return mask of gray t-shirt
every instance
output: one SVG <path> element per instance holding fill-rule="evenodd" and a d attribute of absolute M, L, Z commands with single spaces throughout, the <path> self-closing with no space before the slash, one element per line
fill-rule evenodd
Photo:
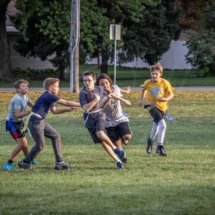
<path fill-rule="evenodd" d="M 81 105 L 82 106 L 89 103 L 90 102 L 95 98 L 95 94 L 99 95 L 101 99 L 100 98 L 99 104 L 90 111 L 96 111 L 98 109 L 102 108 L 105 102 L 108 97 L 108 93 L 101 87 L 99 86 L 95 86 L 95 88 L 91 91 L 87 91 L 84 87 L 80 92 L 79 97 L 79 101 Z M 92 114 L 90 115 L 94 118 L 99 117 L 105 117 L 105 115 L 103 111 L 101 111 Z M 84 113 L 84 119 L 86 119 L 88 113 Z"/>
<path fill-rule="evenodd" d="M 123 113 L 120 101 L 115 99 L 111 99 L 109 102 L 108 106 L 106 106 L 105 110 L 106 116 L 105 127 L 114 127 L 123 122 L 129 122 L 129 120 L 127 116 Z M 113 85 L 113 93 L 119 97 L 123 97 L 122 96 L 120 89 L 117 85 Z"/>
<path fill-rule="evenodd" d="M 11 100 L 9 105 L 7 117 L 7 120 L 12 119 L 14 121 L 18 121 L 22 119 L 22 118 L 17 119 L 15 116 L 15 109 L 19 109 L 21 112 L 25 112 L 28 104 L 32 103 L 30 99 L 27 95 L 24 95 L 22 96 L 17 93 Z"/>

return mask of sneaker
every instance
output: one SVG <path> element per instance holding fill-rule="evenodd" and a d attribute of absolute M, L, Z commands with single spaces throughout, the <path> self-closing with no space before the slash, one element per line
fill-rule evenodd
<path fill-rule="evenodd" d="M 59 161 L 61 162 L 56 162 L 56 164 L 54 168 L 57 170 L 60 170 L 67 169 L 67 170 L 71 167 L 70 164 L 67 163 L 63 161 Z"/>
<path fill-rule="evenodd" d="M 127 156 L 125 152 L 123 150 L 124 154 L 122 158 L 121 159 L 121 160 L 124 164 L 127 163 Z"/>
<path fill-rule="evenodd" d="M 121 169 L 125 167 L 124 166 L 122 162 L 120 161 L 119 160 L 116 164 L 117 169 Z"/>
<path fill-rule="evenodd" d="M 153 140 L 152 140 L 149 138 L 148 137 L 147 144 L 146 151 L 149 155 L 152 151 L 153 145 Z"/>
<path fill-rule="evenodd" d="M 22 159 L 18 164 L 19 167 L 25 169 L 32 169 L 32 165 L 28 163 L 25 163 Z"/>
<path fill-rule="evenodd" d="M 124 157 L 126 157 L 126 155 L 124 151 L 118 148 L 116 148 L 113 150 L 120 160 L 123 160 Z"/>
<path fill-rule="evenodd" d="M 38 161 L 36 160 L 32 160 L 31 163 L 33 165 L 37 165 L 38 163 Z"/>
<path fill-rule="evenodd" d="M 8 162 L 3 165 L 3 170 L 7 171 L 11 171 L 15 170 L 15 167 L 13 163 L 8 163 Z"/>
<path fill-rule="evenodd" d="M 156 149 L 156 153 L 157 153 L 161 156 L 167 156 L 167 155 L 164 149 L 163 145 L 158 145 Z"/>

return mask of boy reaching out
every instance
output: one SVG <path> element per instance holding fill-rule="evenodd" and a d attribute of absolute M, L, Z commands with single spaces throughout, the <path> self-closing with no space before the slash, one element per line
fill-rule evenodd
<path fill-rule="evenodd" d="M 35 142 L 35 144 L 25 159 L 21 160 L 18 167 L 26 169 L 31 169 L 31 162 L 40 152 L 43 148 L 45 144 L 45 137 L 46 137 L 52 140 L 52 144 L 55 156 L 55 169 L 58 170 L 65 169 L 69 169 L 70 165 L 63 161 L 61 150 L 61 139 L 60 135 L 45 119 L 50 109 L 53 114 L 61 114 L 66 112 L 70 112 L 81 106 L 78 102 L 70 101 L 62 99 L 57 96 L 59 92 L 59 84 L 60 80 L 56 78 L 48 78 L 44 80 L 43 84 L 45 91 L 36 101 L 32 109 L 31 117 L 30 117 L 28 125 L 32 136 Z M 69 107 L 70 108 L 58 109 L 56 108 L 55 103 L 58 104 Z"/>
<path fill-rule="evenodd" d="M 124 151 L 121 150 L 115 146 L 107 135 L 106 133 L 105 126 L 105 114 L 103 111 L 104 107 L 106 106 L 110 99 L 107 92 L 105 92 L 103 88 L 99 86 L 95 86 L 96 80 L 96 76 L 94 72 L 88 71 L 83 74 L 83 76 L 84 88 L 81 90 L 80 95 L 80 102 L 82 107 L 84 111 L 84 115 L 83 115 L 86 126 L 95 144 L 96 143 L 101 143 L 103 147 L 105 150 L 113 160 L 115 160 L 117 168 L 120 169 L 124 167 L 122 160 L 125 155 Z"/>

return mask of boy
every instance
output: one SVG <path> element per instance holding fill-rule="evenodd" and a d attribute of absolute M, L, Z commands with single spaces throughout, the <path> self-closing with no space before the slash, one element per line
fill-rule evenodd
<path fill-rule="evenodd" d="M 103 73 L 102 72 L 97 79 L 97 85 L 101 86 L 110 94 L 108 95 L 112 95 L 114 99 L 111 99 L 105 109 L 106 116 L 105 125 L 106 130 L 109 137 L 114 144 L 116 146 L 120 149 L 122 150 L 122 142 L 126 144 L 130 141 L 132 137 L 132 133 L 129 126 L 129 120 L 128 118 L 123 112 L 121 104 L 121 101 L 127 105 L 131 105 L 130 101 L 127 100 L 122 98 L 122 93 L 130 93 L 130 87 L 124 89 L 120 88 L 116 85 L 113 85 L 111 78 L 107 75 Z M 124 156 L 123 161 L 124 163 L 127 162 L 127 158 L 128 157 Z"/>
<path fill-rule="evenodd" d="M 25 156 L 28 154 L 28 142 L 26 138 L 26 131 L 21 131 L 24 127 L 24 125 L 23 118 L 30 114 L 30 111 L 27 111 L 27 106 L 33 107 L 33 103 L 29 98 L 27 95 L 28 91 L 28 88 L 29 84 L 27 80 L 22 79 L 15 81 L 14 86 L 17 92 L 11 100 L 10 103 L 6 120 L 6 131 L 9 131 L 14 140 L 18 143 L 17 144 L 13 150 L 8 160 L 8 162 L 3 165 L 3 170 L 9 171 L 11 170 L 15 170 L 14 164 L 13 164 L 18 154 L 19 154 L 22 150 Z"/>
<path fill-rule="evenodd" d="M 96 86 L 95 87 L 96 80 L 96 76 L 94 72 L 87 71 L 83 75 L 84 88 L 81 90 L 80 95 L 80 102 L 82 107 L 84 111 L 84 113 L 83 117 L 89 132 L 95 144 L 96 143 L 101 143 L 103 147 L 108 154 L 112 158 L 116 161 L 116 165 L 118 169 L 120 169 L 124 167 L 122 162 L 121 160 L 124 156 L 124 152 L 116 147 L 111 141 L 107 135 L 106 136 L 105 125 L 105 114 L 103 111 L 103 109 L 110 99 L 108 95 L 104 90 L 102 87 Z"/>
<path fill-rule="evenodd" d="M 31 169 L 31 162 L 40 152 L 43 148 L 45 144 L 45 137 L 46 137 L 52 140 L 52 144 L 55 156 L 56 163 L 55 164 L 55 170 L 69 169 L 70 165 L 63 161 L 61 151 L 61 139 L 60 135 L 45 119 L 47 115 L 49 110 L 54 114 L 59 114 L 72 111 L 81 106 L 79 103 L 62 99 L 57 96 L 59 92 L 59 84 L 60 80 L 56 78 L 48 78 L 44 80 L 43 85 L 46 91 L 37 99 L 32 109 L 31 116 L 29 120 L 28 126 L 35 143 L 31 150 L 24 160 L 19 161 L 19 167 L 26 169 Z M 54 104 L 56 103 L 65 106 L 69 107 L 71 108 L 57 109 Z"/>
<path fill-rule="evenodd" d="M 148 138 L 147 146 L 146 151 L 147 153 L 151 153 L 154 139 L 155 139 L 157 135 L 157 139 L 158 143 L 156 151 L 160 156 L 167 156 L 163 146 L 166 129 L 166 123 L 164 119 L 165 113 L 168 108 L 168 103 L 174 96 L 173 89 L 170 83 L 166 80 L 162 78 L 161 77 L 163 73 L 163 68 L 159 63 L 154 65 L 150 68 L 151 75 L 151 79 L 145 81 L 143 86 L 142 87 L 142 91 L 140 103 L 141 107 L 143 104 L 144 108 L 145 108 L 149 109 L 149 113 L 150 113 L 153 119 L 153 122 L 149 137 Z M 148 104 L 145 103 L 145 99 L 147 95 L 148 103 Z"/>

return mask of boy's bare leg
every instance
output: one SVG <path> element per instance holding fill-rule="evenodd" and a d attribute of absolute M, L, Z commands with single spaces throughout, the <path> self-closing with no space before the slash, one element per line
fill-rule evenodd
<path fill-rule="evenodd" d="M 109 145 L 112 149 L 116 148 L 116 147 L 112 142 L 108 136 L 106 135 L 104 131 L 98 131 L 97 133 L 97 137 L 103 142 L 104 142 Z"/>
<path fill-rule="evenodd" d="M 111 157 L 116 161 L 118 161 L 116 162 L 120 161 L 116 154 L 115 154 L 113 150 L 108 144 L 103 141 L 102 144 L 102 145 L 105 150 L 110 156 Z"/>
<path fill-rule="evenodd" d="M 20 138 L 18 139 L 17 140 L 17 144 L 13 150 L 9 158 L 9 160 L 10 160 L 14 161 L 19 153 L 20 153 L 22 150 L 25 156 L 28 154 L 28 143 L 26 138 Z"/>

